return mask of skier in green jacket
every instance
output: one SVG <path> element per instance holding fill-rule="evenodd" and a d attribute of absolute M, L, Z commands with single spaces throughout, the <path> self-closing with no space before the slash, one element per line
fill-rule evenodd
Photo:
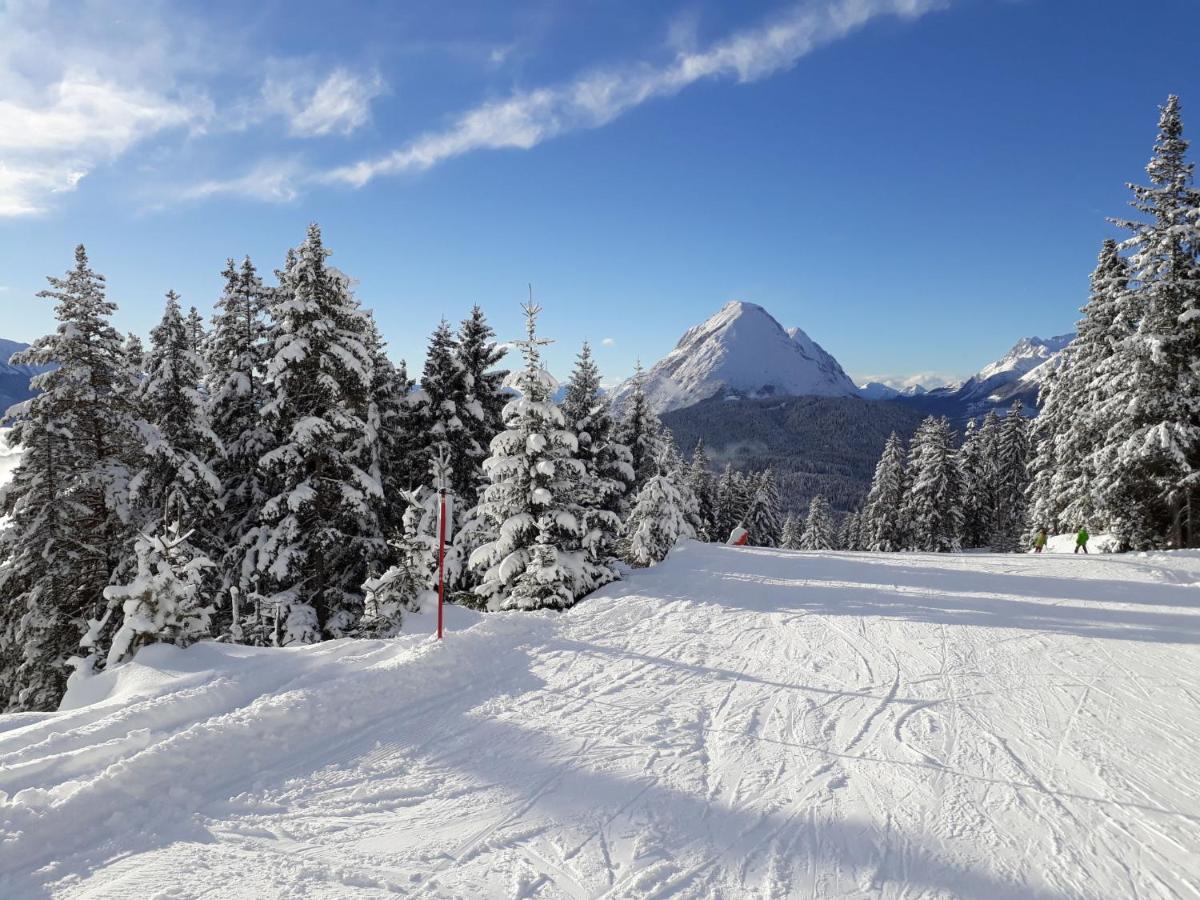
<path fill-rule="evenodd" d="M 1088 554 L 1087 543 L 1090 536 L 1085 526 L 1081 526 L 1077 534 L 1076 546 L 1074 551 L 1076 554 L 1081 551 L 1086 555 Z"/>
<path fill-rule="evenodd" d="M 1042 553 L 1047 543 L 1048 537 L 1046 529 L 1042 527 L 1037 530 L 1033 540 L 1033 545 L 1034 553 L 1038 554 Z"/>

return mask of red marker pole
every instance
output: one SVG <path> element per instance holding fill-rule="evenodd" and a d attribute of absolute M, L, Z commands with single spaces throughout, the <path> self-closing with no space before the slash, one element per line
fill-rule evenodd
<path fill-rule="evenodd" d="M 446 510 L 445 491 L 443 488 L 440 492 L 439 539 L 439 580 L 437 634 L 438 641 L 443 639 L 444 573 L 445 538 L 446 530 Z"/>

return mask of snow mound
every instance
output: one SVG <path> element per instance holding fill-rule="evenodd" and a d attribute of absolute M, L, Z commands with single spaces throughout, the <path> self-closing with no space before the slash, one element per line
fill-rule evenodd
<path fill-rule="evenodd" d="M 0 897 L 642 897 L 929 896 L 1036 898 L 1193 895 L 1200 889 L 1200 783 L 1193 775 L 1200 742 L 1200 552 L 1077 556 L 803 553 L 684 543 L 663 563 L 608 586 L 569 612 L 476 615 L 454 608 L 446 642 L 430 641 L 431 617 L 409 622 L 417 630 L 393 640 L 336 641 L 298 648 L 254 649 L 215 644 L 145 648 L 133 662 L 73 689 L 60 713 L 0 716 Z"/>

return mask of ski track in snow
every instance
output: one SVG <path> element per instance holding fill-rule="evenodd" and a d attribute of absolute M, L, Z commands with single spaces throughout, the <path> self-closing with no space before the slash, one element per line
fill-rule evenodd
<path fill-rule="evenodd" d="M 1197 897 L 1200 887 L 1200 552 L 1109 557 L 796 553 L 686 544 L 665 563 L 610 586 L 566 614 L 454 615 L 455 629 L 441 646 L 420 635 L 271 651 L 203 644 L 185 651 L 157 646 L 70 698 L 77 709 L 0 718 L 0 898 L 368 897 Z"/>

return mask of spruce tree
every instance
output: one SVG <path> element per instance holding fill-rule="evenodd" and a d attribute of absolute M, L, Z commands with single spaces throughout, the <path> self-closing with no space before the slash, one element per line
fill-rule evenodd
<path fill-rule="evenodd" d="M 784 520 L 779 544 L 780 548 L 788 550 L 800 550 L 803 531 L 801 525 L 792 512 L 788 512 Z"/>
<path fill-rule="evenodd" d="M 1137 324 L 1128 292 L 1128 267 L 1114 240 L 1105 240 L 1091 279 L 1090 295 L 1077 328 L 1077 336 L 1061 355 L 1061 362 L 1044 382 L 1039 398 L 1041 409 L 1033 424 L 1034 457 L 1031 462 L 1030 527 L 1046 527 L 1053 533 L 1070 530 L 1087 521 L 1096 529 L 1107 529 L 1110 515 L 1097 494 L 1097 453 L 1106 445 L 1108 433 L 1124 419 L 1122 414 L 1115 419 L 1108 401 L 1117 385 L 1129 375 L 1124 355 Z"/>
<path fill-rule="evenodd" d="M 268 294 L 248 257 L 239 269 L 231 258 L 223 272 L 225 287 L 217 302 L 212 332 L 207 345 L 207 414 L 211 430 L 224 450 L 213 465 L 223 489 L 215 526 L 219 539 L 219 555 L 214 556 L 217 580 L 223 596 L 238 590 L 240 607 L 248 611 L 251 595 L 258 593 L 258 577 L 253 553 L 261 510 L 271 491 L 259 461 L 272 445 L 272 435 L 260 413 L 268 397 L 264 380 L 267 351 L 268 326 L 266 315 Z"/>
<path fill-rule="evenodd" d="M 863 549 L 861 538 L 861 515 L 857 510 L 846 515 L 840 527 L 838 538 L 838 549 L 849 551 L 858 551 Z"/>
<path fill-rule="evenodd" d="M 536 337 L 536 319 L 541 308 L 531 302 L 524 306 L 527 338 L 517 343 L 525 359 L 524 367 L 509 377 L 509 385 L 519 393 L 504 406 L 506 429 L 491 442 L 492 454 L 483 464 L 491 482 L 484 492 L 477 511 L 494 529 L 495 538 L 472 553 L 469 564 L 481 572 L 481 582 L 474 592 L 493 609 L 566 608 L 592 589 L 617 577 L 614 568 L 590 562 L 583 547 L 584 511 L 577 498 L 585 467 L 575 456 L 578 444 L 574 435 L 566 429 L 563 415 L 550 396 L 556 382 L 542 367 L 540 347 L 548 342 Z"/>
<path fill-rule="evenodd" d="M 778 488 L 773 469 L 769 468 L 755 475 L 752 480 L 752 494 L 745 519 L 745 526 L 750 534 L 750 543 L 756 546 L 771 547 L 777 546 L 781 531 L 781 512 Z"/>
<path fill-rule="evenodd" d="M 494 341 L 495 332 L 487 322 L 482 309 L 476 304 L 468 318 L 461 322 L 456 339 L 456 355 L 463 373 L 464 409 L 461 415 L 464 427 L 469 434 L 475 484 L 459 498 L 459 506 L 466 511 L 478 502 L 478 493 L 488 482 L 482 471 L 482 460 L 488 455 L 491 440 L 504 429 L 502 412 L 507 399 L 503 387 L 508 372 L 494 368 L 504 359 L 506 351 Z"/>
<path fill-rule="evenodd" d="M 721 541 L 723 536 L 718 525 L 716 480 L 711 469 L 711 465 L 702 438 L 697 441 L 686 477 L 687 484 L 696 499 L 699 513 L 700 526 L 697 530 L 697 539 L 704 541 Z"/>
<path fill-rule="evenodd" d="M 717 483 L 716 527 L 717 531 L 715 538 L 717 542 L 723 543 L 728 540 L 733 529 L 742 523 L 743 512 L 737 476 L 731 464 L 727 463 Z"/>
<path fill-rule="evenodd" d="M 650 409 L 644 390 L 644 375 L 640 362 L 636 366 L 631 394 L 627 403 L 627 410 L 618 430 L 618 440 L 630 449 L 635 478 L 632 490 L 636 493 L 652 477 L 658 473 L 657 463 L 662 443 L 662 426 L 657 417 Z"/>
<path fill-rule="evenodd" d="M 996 504 L 992 544 L 995 550 L 1003 552 L 1016 552 L 1021 549 L 1026 529 L 1027 491 L 1029 482 L 1030 441 L 1028 421 L 1022 413 L 1022 405 L 1019 400 L 1014 402 L 1002 425 L 996 446 L 995 468 L 996 472 Z"/>
<path fill-rule="evenodd" d="M 625 527 L 625 535 L 622 542 L 623 557 L 631 565 L 641 567 L 652 565 L 663 560 L 681 536 L 685 536 L 692 530 L 684 511 L 685 504 L 676 479 L 671 474 L 671 460 L 660 457 L 658 475 L 651 477 L 639 491 Z"/>
<path fill-rule="evenodd" d="M 419 390 L 414 396 L 417 412 L 417 425 L 424 444 L 416 464 L 421 473 L 429 473 L 434 460 L 444 451 L 450 462 L 450 487 L 457 499 L 464 501 L 459 508 L 469 509 L 477 493 L 480 466 L 487 450 L 479 444 L 467 423 L 481 409 L 473 403 L 473 395 L 468 387 L 468 377 L 460 358 L 458 342 L 448 322 L 443 319 L 430 337 Z"/>
<path fill-rule="evenodd" d="M 985 451 L 985 439 L 973 418 L 967 424 L 963 442 L 958 453 L 958 462 L 962 486 L 963 508 L 963 546 L 967 548 L 981 548 L 989 545 L 994 535 L 993 511 L 991 499 L 996 479 L 994 474 L 996 462 L 990 451 Z"/>
<path fill-rule="evenodd" d="M 128 485 L 136 441 L 131 399 L 134 383 L 127 367 L 122 339 L 109 320 L 117 305 L 106 299 L 104 277 L 91 270 L 84 246 L 77 247 L 74 268 L 63 278 L 48 278 L 51 288 L 37 295 L 54 300 L 58 328 L 12 358 L 14 364 L 58 366 L 33 378 L 38 395 L 18 408 L 10 439 L 27 448 L 10 484 L 0 491 L 0 509 L 11 518 L 0 538 L 0 689 L 7 710 L 55 710 L 65 688 L 69 664 L 88 628 L 88 620 L 101 620 L 106 606 L 103 591 L 124 554 L 130 531 Z M 111 628 L 96 636 L 104 642 L 111 636 Z M 90 669 L 96 657 L 80 664 Z"/>
<path fill-rule="evenodd" d="M 830 506 L 826 498 L 820 494 L 811 500 L 800 542 L 800 549 L 807 551 L 824 551 L 836 549 L 837 535 Z"/>
<path fill-rule="evenodd" d="M 1193 165 L 1186 160 L 1188 143 L 1184 138 L 1178 97 L 1171 96 L 1161 114 L 1158 139 L 1147 170 L 1150 186 L 1131 185 L 1133 207 L 1145 218 L 1120 223 L 1131 235 L 1124 245 L 1129 252 L 1130 282 L 1141 317 L 1122 364 L 1123 375 L 1103 408 L 1107 418 L 1120 424 L 1115 434 L 1111 429 L 1097 461 L 1098 490 L 1113 513 L 1113 525 L 1125 545 L 1137 548 L 1200 543 L 1200 522 L 1193 523 L 1195 499 L 1195 472 L 1200 461 L 1200 376 L 1195 369 L 1200 350 L 1200 194 L 1193 186 Z"/>
<path fill-rule="evenodd" d="M 319 228 L 314 224 L 295 254 L 271 303 L 274 321 L 266 371 L 269 396 L 262 414 L 277 443 L 261 457 L 274 494 L 262 506 L 257 560 L 281 623 L 281 643 L 305 643 L 348 634 L 363 611 L 361 590 L 370 562 L 383 556 L 381 530 L 374 514 L 380 486 L 369 474 L 370 458 L 366 417 L 373 364 L 367 344 L 367 319 L 350 293 L 346 276 L 328 266 Z"/>
<path fill-rule="evenodd" d="M 577 437 L 576 456 L 584 466 L 584 476 L 581 481 L 579 501 L 583 508 L 588 550 L 593 562 L 602 563 L 614 554 L 621 527 L 621 514 L 635 478 L 630 450 L 616 439 L 610 404 L 601 387 L 599 371 L 592 357 L 589 345 L 585 341 L 567 386 L 561 409 L 566 429 Z"/>
<path fill-rule="evenodd" d="M 896 433 L 892 432 L 888 438 L 875 471 L 864 509 L 863 529 L 865 549 L 874 551 L 893 552 L 903 549 L 907 533 L 903 504 L 905 492 L 905 453 L 903 444 Z"/>
<path fill-rule="evenodd" d="M 153 643 L 167 643 L 186 646 L 208 635 L 213 608 L 203 596 L 204 571 L 214 565 L 209 559 L 196 553 L 193 542 L 187 533 L 181 533 L 177 524 L 158 526 L 157 532 L 142 534 L 135 542 L 136 568 L 129 583 L 106 587 L 104 594 L 112 611 L 120 610 L 120 624 L 113 636 L 107 656 L 107 666 L 131 660 L 142 646 Z M 84 645 L 89 646 L 92 640 L 85 640 Z"/>
<path fill-rule="evenodd" d="M 203 358 L 205 354 L 208 335 L 206 331 L 203 318 L 194 305 L 189 310 L 185 324 L 188 340 L 189 350 L 198 357 Z"/>
<path fill-rule="evenodd" d="M 152 533 L 175 523 L 186 536 L 181 553 L 219 554 L 221 538 L 215 516 L 222 486 L 212 466 L 224 449 L 209 425 L 205 400 L 199 390 L 206 373 L 202 358 L 193 349 L 192 335 L 180 308 L 178 296 L 172 291 L 167 294 L 163 317 L 151 333 L 151 347 L 147 359 L 147 371 L 137 391 L 138 412 L 145 417 L 139 424 L 142 437 L 144 461 L 130 485 L 131 496 L 138 508 L 137 526 Z"/>
<path fill-rule="evenodd" d="M 123 352 L 126 368 L 139 380 L 146 370 L 146 354 L 142 340 L 135 332 L 129 332 L 126 336 L 123 346 Z"/>
<path fill-rule="evenodd" d="M 954 552 L 961 549 L 962 535 L 961 480 L 949 421 L 944 417 L 930 416 L 920 425 L 910 444 L 903 512 L 908 529 L 908 548 L 928 552 Z"/>

